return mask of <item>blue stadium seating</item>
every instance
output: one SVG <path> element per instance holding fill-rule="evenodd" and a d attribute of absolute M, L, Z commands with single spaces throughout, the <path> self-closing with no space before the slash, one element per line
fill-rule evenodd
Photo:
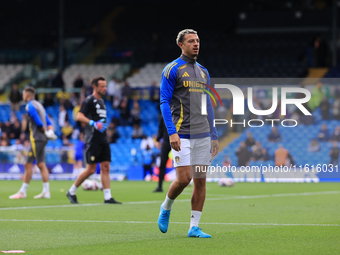
<path fill-rule="evenodd" d="M 141 141 L 141 139 L 132 139 L 132 126 L 118 126 L 117 131 L 120 137 L 115 144 L 110 144 L 112 158 L 111 167 L 111 172 L 117 172 L 122 166 L 126 167 L 130 165 L 142 165 L 142 155 L 139 149 Z M 139 101 L 140 107 L 140 112 L 142 123 L 141 125 L 143 129 L 144 135 L 151 136 L 157 133 L 158 127 L 158 119 L 159 113 L 155 104 L 148 101 Z M 56 124 L 55 129 L 55 133 L 61 138 L 61 128 L 57 125 L 58 121 L 59 104 L 55 104 L 55 106 L 46 108 L 46 113 L 50 115 Z M 10 105 L 6 104 L 0 106 L 0 122 L 7 122 L 10 118 L 10 111 L 11 113 Z M 107 115 L 107 122 L 110 122 L 113 117 L 121 118 L 118 110 L 113 109 L 110 103 L 106 101 Z M 59 153 L 48 153 L 46 157 L 46 163 L 59 163 L 61 159 Z M 58 139 L 54 141 L 49 140 L 46 147 L 55 149 L 62 147 L 62 139 Z M 26 113 L 25 106 L 22 106 L 19 112 L 14 113 L 20 121 L 22 119 L 22 115 Z M 68 110 L 70 125 L 75 126 L 75 121 L 72 116 L 72 111 Z M 135 148 L 138 153 L 134 156 L 131 155 L 131 148 Z M 78 141 L 72 139 L 69 142 L 74 144 Z M 11 144 L 15 144 L 15 140 L 11 140 Z"/>

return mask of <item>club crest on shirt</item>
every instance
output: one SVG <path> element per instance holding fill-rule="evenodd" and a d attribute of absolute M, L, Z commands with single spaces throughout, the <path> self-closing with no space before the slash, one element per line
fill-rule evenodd
<path fill-rule="evenodd" d="M 204 75 L 203 71 L 200 71 L 201 76 L 204 80 L 205 77 L 205 73 Z"/>
<path fill-rule="evenodd" d="M 100 108 L 100 105 L 98 104 L 97 103 L 95 107 L 98 109 Z"/>

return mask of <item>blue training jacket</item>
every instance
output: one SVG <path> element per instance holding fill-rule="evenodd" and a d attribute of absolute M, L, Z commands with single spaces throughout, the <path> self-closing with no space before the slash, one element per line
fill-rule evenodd
<path fill-rule="evenodd" d="M 168 64 L 163 70 L 160 89 L 160 99 L 161 109 L 165 124 L 167 128 L 169 136 L 175 133 L 179 134 L 180 138 L 198 138 L 211 137 L 213 141 L 218 139 L 216 128 L 213 127 L 214 113 L 210 98 L 206 91 L 209 91 L 208 87 L 204 84 L 210 85 L 210 78 L 208 70 L 194 60 L 182 54 L 179 58 Z M 207 94 L 207 111 L 208 115 L 201 115 L 202 101 L 202 94 Z"/>

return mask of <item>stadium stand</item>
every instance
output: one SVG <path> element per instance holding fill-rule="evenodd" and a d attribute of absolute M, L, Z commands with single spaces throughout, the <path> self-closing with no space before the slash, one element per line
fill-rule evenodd
<path fill-rule="evenodd" d="M 145 87 L 150 86 L 154 81 L 159 86 L 161 79 L 161 75 L 164 68 L 167 64 L 168 63 L 149 63 L 144 66 L 144 67 L 140 68 L 138 73 L 136 73 L 131 77 L 127 78 L 127 82 L 129 83 L 132 88 L 137 87 Z"/>
<path fill-rule="evenodd" d="M 76 77 L 80 74 L 82 77 L 91 79 L 92 78 L 96 76 L 102 76 L 109 80 L 115 72 L 119 69 L 120 65 L 118 64 L 105 64 L 89 65 L 81 64 L 79 65 L 72 65 L 65 69 L 63 73 L 63 78 L 66 85 L 66 87 L 73 87 L 73 83 Z"/>
<path fill-rule="evenodd" d="M 211 77 L 306 77 L 308 64 L 306 61 L 307 55 L 310 55 L 311 45 L 316 34 L 308 32 L 302 33 L 265 34 L 247 35 L 237 35 L 217 34 L 214 31 L 205 33 L 205 31 L 199 32 L 205 40 L 201 48 L 201 52 L 198 61 L 205 66 L 209 67 Z M 159 76 L 159 67 L 175 58 L 179 55 L 178 47 L 172 40 L 171 43 L 166 43 L 161 47 L 165 47 L 167 52 L 171 52 L 172 57 L 160 54 L 157 58 L 158 62 L 151 65 L 150 55 L 142 56 L 134 56 L 134 58 L 138 58 L 140 62 L 138 67 L 145 69 L 136 74 L 130 79 L 130 83 L 136 84 L 139 78 L 142 87 L 145 83 L 145 80 L 152 76 L 156 77 L 156 71 Z M 143 44 L 143 40 L 139 45 L 133 47 L 138 49 L 129 48 L 127 44 L 122 50 L 130 50 L 140 52 L 148 52 L 148 43 Z M 95 62 L 100 63 L 100 56 Z M 217 35 L 223 39 L 216 40 Z M 223 48 L 223 52 L 217 50 Z M 148 53 L 152 54 L 152 48 Z M 111 57 L 111 60 L 117 60 Z M 115 44 L 119 43 L 118 39 Z"/>
<path fill-rule="evenodd" d="M 328 164 L 330 160 L 329 151 L 332 146 L 332 141 L 323 142 L 320 147 L 320 151 L 316 152 L 312 152 L 308 151 L 308 147 L 312 138 L 316 139 L 322 125 L 326 124 L 331 134 L 334 131 L 335 127 L 340 125 L 340 120 L 322 120 L 320 109 L 317 107 L 313 113 L 313 117 L 315 118 L 315 123 L 308 126 L 301 124 L 293 128 L 288 129 L 278 125 L 278 132 L 281 134 L 282 140 L 281 142 L 273 143 L 268 142 L 268 136 L 271 131 L 271 126 L 267 125 L 260 128 L 248 128 L 243 131 L 238 138 L 237 138 L 222 150 L 218 154 L 213 160 L 212 165 L 221 164 L 225 156 L 228 155 L 232 162 L 232 165 L 238 166 L 238 159 L 235 153 L 241 142 L 245 141 L 247 137 L 247 132 L 251 132 L 255 140 L 260 142 L 264 148 L 266 148 L 270 156 L 270 160 L 266 161 L 251 161 L 249 165 L 275 165 L 274 158 L 275 150 L 281 145 L 290 152 L 297 166 L 307 164 L 311 165 L 322 164 Z M 247 148 L 251 151 L 251 147 Z"/>
<path fill-rule="evenodd" d="M 111 168 L 113 172 L 121 171 L 125 172 L 128 165 L 138 165 L 142 164 L 142 155 L 139 149 L 141 141 L 141 139 L 132 139 L 132 126 L 118 126 L 117 131 L 119 135 L 119 138 L 115 144 L 111 144 L 111 153 L 112 157 Z M 141 101 L 139 103 L 141 112 L 140 113 L 142 122 L 141 124 L 143 131 L 143 135 L 151 137 L 157 133 L 158 127 L 158 118 L 159 112 L 156 105 L 149 101 Z M 61 138 L 61 128 L 56 124 L 55 131 L 59 138 L 53 142 L 52 140 L 48 141 L 47 147 L 51 150 L 57 149 L 63 147 L 63 142 Z M 6 104 L 2 104 L 0 107 L 0 122 L 7 122 L 11 117 L 10 105 Z M 47 107 L 46 111 L 53 119 L 54 123 L 58 123 L 59 104 L 56 103 L 53 107 Z M 120 118 L 120 114 L 118 110 L 113 109 L 111 103 L 106 102 L 108 120 L 108 124 L 114 117 Z M 49 164 L 60 162 L 60 155 L 57 153 L 48 153 L 45 161 Z M 26 113 L 23 105 L 19 111 L 14 113 L 20 122 L 24 113 Z M 68 112 L 70 124 L 76 126 L 75 120 L 72 117 L 72 110 L 69 109 Z M 132 156 L 131 151 L 132 148 L 136 149 L 136 155 Z M 15 138 L 9 141 L 11 145 L 15 145 Z M 69 142 L 75 144 L 76 139 L 71 139 Z"/>
<path fill-rule="evenodd" d="M 55 2 L 48 4 L 44 2 L 35 0 L 26 2 L 15 0 L 13 1 L 6 1 L 2 7 L 6 7 L 6 12 L 2 12 L 0 28 L 0 33 L 6 35 L 6 40 L 1 40 L 0 45 L 0 49 L 44 49 L 53 48 L 53 44 L 58 40 L 58 30 L 59 14 L 57 10 L 59 9 L 59 2 Z M 93 36 L 91 29 L 110 9 L 114 8 L 116 4 L 102 0 L 95 2 L 102 8 L 81 8 L 81 5 L 90 6 L 93 2 L 88 0 L 82 1 L 64 1 L 65 7 L 64 19 L 65 29 L 64 33 L 65 37 Z M 31 15 L 38 13 L 40 15 Z M 17 8 L 19 4 L 20 8 Z"/>
<path fill-rule="evenodd" d="M 4 86 L 4 85 L 8 83 L 14 78 L 21 72 L 22 72 L 25 66 L 22 64 L 10 64 L 6 65 L 0 65 L 0 88 L 1 90 Z"/>

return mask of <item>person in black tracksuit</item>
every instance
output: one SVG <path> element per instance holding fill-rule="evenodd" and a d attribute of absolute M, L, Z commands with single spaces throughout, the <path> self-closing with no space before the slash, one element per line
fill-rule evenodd
<path fill-rule="evenodd" d="M 93 87 L 93 94 L 85 98 L 75 120 L 86 124 L 85 131 L 85 144 L 86 168 L 77 178 L 69 190 L 66 195 L 71 203 L 78 204 L 76 193 L 77 189 L 88 177 L 96 172 L 96 168 L 98 163 L 100 164 L 101 173 L 101 181 L 103 185 L 104 203 L 107 204 L 122 204 L 111 197 L 110 180 L 110 173 L 111 151 L 106 129 L 107 114 L 106 107 L 104 100 L 102 99 L 106 93 L 107 88 L 106 81 L 104 77 L 99 76 L 94 78 L 91 83 Z"/>
<path fill-rule="evenodd" d="M 159 178 L 158 187 L 153 191 L 156 192 L 163 192 L 162 186 L 165 174 L 166 168 L 166 164 L 168 160 L 168 155 L 171 149 L 170 143 L 169 140 L 169 136 L 162 115 L 161 117 L 158 132 L 157 139 L 156 139 L 158 143 L 161 139 L 163 139 L 160 156 L 161 157 L 161 161 L 159 169 Z"/>

